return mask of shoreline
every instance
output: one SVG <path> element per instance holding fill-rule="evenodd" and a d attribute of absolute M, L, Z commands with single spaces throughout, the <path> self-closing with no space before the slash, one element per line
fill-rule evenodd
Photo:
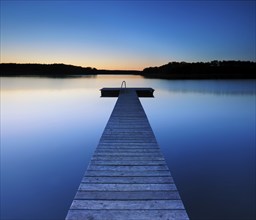
<path fill-rule="evenodd" d="M 99 70 L 95 68 L 88 67 L 84 67 L 62 64 L 27 64 L 5 63 L 0 63 L 1 71 L 1 77 L 39 77 L 62 78 L 84 77 L 89 76 L 91 77 L 99 75 L 139 75 L 145 78 L 182 80 L 183 79 L 198 79 L 196 80 L 205 79 L 256 79 L 256 62 L 242 61 L 213 61 L 208 63 L 196 63 L 174 62 L 158 67 L 148 67 L 141 71 L 135 70 Z"/>

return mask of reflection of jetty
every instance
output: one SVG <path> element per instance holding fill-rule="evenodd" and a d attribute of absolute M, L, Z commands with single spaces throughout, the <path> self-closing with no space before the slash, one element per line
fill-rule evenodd
<path fill-rule="evenodd" d="M 74 219 L 107 220 L 120 219 L 188 219 L 186 211 L 184 207 L 165 161 L 162 155 L 146 115 L 138 97 L 153 97 L 154 90 L 150 88 L 103 88 L 101 91 L 102 97 L 119 97 L 87 170 L 83 178 L 66 218 L 67 220 Z"/>

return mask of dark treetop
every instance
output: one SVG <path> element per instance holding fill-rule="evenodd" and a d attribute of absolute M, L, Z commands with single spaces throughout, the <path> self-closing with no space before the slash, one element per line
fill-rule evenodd
<path fill-rule="evenodd" d="M 207 63 L 199 62 L 195 63 L 177 62 L 172 62 L 162 66 L 158 67 L 153 67 L 145 68 L 142 73 L 144 77 L 153 78 L 179 79 L 233 79 L 231 78 L 238 79 L 246 79 L 255 78 L 256 63 L 247 61 L 214 61 L 210 62 L 205 62 Z"/>
<path fill-rule="evenodd" d="M 35 76 L 58 77 L 63 77 L 82 76 L 86 75 L 109 74 L 120 74 L 124 75 L 128 74 L 137 75 L 141 75 L 148 78 L 179 79 L 249 79 L 256 78 L 256 62 L 242 61 L 213 61 L 211 62 L 199 62 L 195 63 L 179 62 L 171 62 L 165 65 L 157 67 L 150 67 L 146 68 L 142 71 L 126 70 L 98 70 L 94 68 L 88 67 L 83 67 L 70 65 L 60 64 L 26 64 L 4 63 L 0 63 L 1 71 L 1 76 Z"/>

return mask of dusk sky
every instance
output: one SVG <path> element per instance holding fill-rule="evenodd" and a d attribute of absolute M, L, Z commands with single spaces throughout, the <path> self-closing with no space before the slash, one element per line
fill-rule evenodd
<path fill-rule="evenodd" d="M 243 60 L 256 61 L 256 23 L 256 1 L 172 1 L 5 1 L 1 0 L 1 63 L 62 63 L 102 69 L 133 69 L 141 70 L 146 67 L 162 65 L 174 61 L 182 61 L 191 62 L 219 60 Z"/>

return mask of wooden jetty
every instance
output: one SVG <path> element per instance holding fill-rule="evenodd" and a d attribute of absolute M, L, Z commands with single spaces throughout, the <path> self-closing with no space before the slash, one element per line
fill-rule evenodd
<path fill-rule="evenodd" d="M 65 220 L 81 219 L 96 220 L 144 220 L 148 219 L 152 220 L 165 219 L 189 219 L 168 167 L 158 145 L 155 137 L 143 108 L 138 97 L 153 97 L 154 90 L 150 88 L 103 88 L 101 91 L 102 97 L 119 97 L 97 147 L 83 178 Z"/>

